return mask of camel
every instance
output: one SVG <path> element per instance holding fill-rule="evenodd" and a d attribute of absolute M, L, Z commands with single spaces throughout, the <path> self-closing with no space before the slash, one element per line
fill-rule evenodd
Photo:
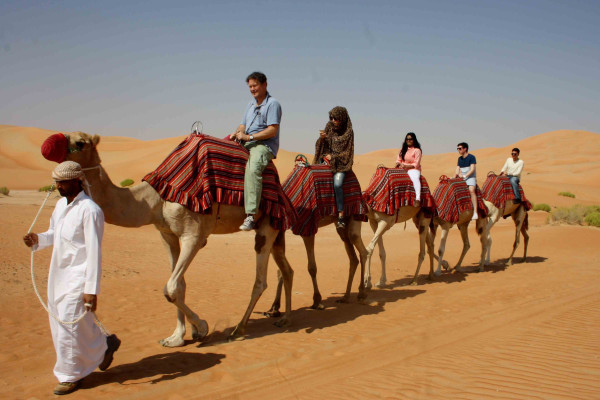
<path fill-rule="evenodd" d="M 438 227 L 442 227 L 440 246 L 438 251 L 439 257 L 435 257 L 438 261 L 438 265 L 434 275 L 441 276 L 441 266 L 443 265 L 446 270 L 450 269 L 448 263 L 443 260 L 448 233 L 452 227 L 456 224 L 460 231 L 463 244 L 463 249 L 457 265 L 453 269 L 458 272 L 464 272 L 461 266 L 463 259 L 470 248 L 470 244 L 468 236 L 468 227 L 473 215 L 473 210 L 468 210 L 459 214 L 459 221 L 455 223 L 443 220 L 439 216 L 435 216 L 430 227 L 431 237 L 431 242 L 435 241 L 436 232 Z M 485 255 L 487 248 L 487 234 L 484 232 L 487 225 L 487 218 L 479 218 L 476 221 L 476 230 L 480 238 L 482 248 L 479 266 L 477 272 L 484 272 Z"/>
<path fill-rule="evenodd" d="M 430 271 L 428 277 L 430 280 L 434 279 L 433 263 L 434 253 L 433 243 L 428 233 L 431 218 L 426 217 L 420 207 L 404 206 L 399 208 L 396 215 L 388 215 L 384 213 L 376 211 L 369 207 L 368 217 L 369 223 L 374 233 L 374 237 L 367 247 L 367 255 L 366 270 L 364 278 L 366 290 L 370 290 L 372 288 L 370 271 L 371 259 L 376 243 L 379 247 L 379 252 L 382 268 L 382 273 L 379 282 L 374 285 L 378 287 L 386 286 L 386 254 L 383 242 L 383 234 L 398 222 L 405 222 L 412 218 L 413 222 L 419 231 L 420 249 L 418 260 L 418 265 L 411 285 L 416 285 L 421 265 L 425 257 L 425 247 L 426 243 L 430 257 Z"/>
<path fill-rule="evenodd" d="M 104 213 L 106 222 L 123 227 L 138 227 L 153 224 L 159 232 L 170 259 L 172 274 L 164 288 L 164 297 L 177 307 L 177 322 L 174 334 L 158 342 L 167 347 L 184 346 L 184 337 L 186 332 L 185 319 L 191 324 L 193 340 L 202 340 L 208 333 L 208 324 L 189 308 L 185 301 L 186 284 L 184 274 L 198 251 L 204 247 L 210 234 L 225 234 L 239 232 L 239 226 L 245 218 L 244 207 L 215 204 L 215 209 L 220 209 L 218 213 L 206 214 L 196 213 L 179 204 L 163 200 L 151 185 L 145 182 L 130 188 L 120 188 L 114 185 L 102 166 L 97 147 L 101 137 L 97 135 L 92 136 L 81 131 L 69 134 L 69 146 L 71 152 L 66 159 L 78 162 L 85 169 L 86 177 L 91 186 L 93 200 L 100 206 Z M 243 340 L 247 323 L 256 303 L 268 285 L 266 281 L 269 256 L 271 253 L 281 273 L 286 292 L 286 310 L 284 316 L 274 324 L 280 327 L 290 326 L 291 320 L 291 292 L 293 277 L 293 272 L 285 256 L 285 239 L 284 232 L 280 232 L 269 226 L 269 218 L 265 218 L 256 230 L 255 241 L 256 263 L 256 277 L 249 305 L 242 319 L 229 336 L 228 340 Z"/>
<path fill-rule="evenodd" d="M 513 257 L 520 243 L 520 234 L 522 234 L 524 239 L 524 253 L 522 262 L 526 262 L 527 254 L 527 250 L 529 238 L 528 231 L 529 226 L 528 221 L 528 214 L 523 203 L 516 203 L 513 201 L 507 201 L 504 208 L 498 208 L 488 201 L 484 200 L 485 205 L 489 208 L 489 221 L 486 228 L 487 244 L 487 255 L 485 259 L 485 266 L 490 264 L 492 240 L 490 232 L 495 223 L 499 221 L 501 217 L 510 215 L 515 223 L 516 230 L 515 235 L 515 239 L 512 252 L 505 266 L 509 266 L 513 265 Z"/>
<path fill-rule="evenodd" d="M 367 297 L 363 280 L 365 269 L 365 264 L 367 257 L 367 251 L 362 241 L 361 234 L 362 221 L 356 221 L 352 216 L 346 219 L 346 229 L 337 229 L 337 232 L 343 242 L 350 261 L 349 274 L 345 295 L 340 299 L 336 300 L 337 303 L 348 303 L 353 280 L 359 261 L 353 247 L 359 252 L 361 268 L 361 275 L 357 300 L 363 300 Z M 311 277 L 314 291 L 313 298 L 313 305 L 309 308 L 317 310 L 323 310 L 322 297 L 319 290 L 317 280 L 317 267 L 314 248 L 315 244 L 315 235 L 302 237 L 304 242 L 308 258 L 308 271 Z M 264 315 L 275 316 L 279 316 L 280 303 L 282 286 L 283 282 L 279 274 L 279 282 L 275 299 L 271 309 Z M 337 216 L 327 216 L 320 221 L 319 220 L 318 229 L 337 222 Z"/>

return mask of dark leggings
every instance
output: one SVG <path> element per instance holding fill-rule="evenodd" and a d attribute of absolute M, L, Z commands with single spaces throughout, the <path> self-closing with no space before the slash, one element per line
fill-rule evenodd
<path fill-rule="evenodd" d="M 345 177 L 345 172 L 339 172 L 334 174 L 334 188 L 337 210 L 338 208 L 338 213 L 344 211 L 344 197 L 343 184 Z"/>

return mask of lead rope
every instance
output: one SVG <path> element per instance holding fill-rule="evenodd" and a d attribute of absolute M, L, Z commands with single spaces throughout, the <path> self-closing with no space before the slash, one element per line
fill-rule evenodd
<path fill-rule="evenodd" d="M 31 270 L 32 282 L 34 290 L 41 304 L 48 314 L 54 319 L 58 322 L 63 325 L 74 325 L 84 318 L 88 312 L 87 306 L 92 306 L 87 303 L 85 304 L 86 308 L 85 312 L 81 316 L 75 320 L 71 321 L 64 321 L 52 313 L 48 308 L 40 295 L 37 287 L 36 282 L 34 271 L 34 252 L 32 248 L 31 253 Z M 54 189 L 54 183 L 50 189 L 37 214 L 32 224 L 27 233 L 30 234 L 43 208 L 51 194 Z M 103 334 L 110 337 L 110 333 L 105 327 L 99 320 L 95 312 L 90 311 L 94 316 L 95 322 Z"/>

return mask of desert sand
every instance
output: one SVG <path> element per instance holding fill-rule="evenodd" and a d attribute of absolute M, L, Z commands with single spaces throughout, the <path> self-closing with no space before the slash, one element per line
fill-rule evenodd
<path fill-rule="evenodd" d="M 547 225 L 545 211 L 530 212 L 530 243 L 527 263 L 519 263 L 523 248 L 518 250 L 515 266 L 504 267 L 515 236 L 511 219 L 500 221 L 493 230 L 492 265 L 483 273 L 446 273 L 432 282 L 426 280 L 427 267 L 422 268 L 418 286 L 408 286 L 417 263 L 418 243 L 415 227 L 399 225 L 386 234 L 389 286 L 370 291 L 366 302 L 356 302 L 357 277 L 350 304 L 336 304 L 346 285 L 348 263 L 344 248 L 332 226 L 320 229 L 316 246 L 319 282 L 326 310 L 312 310 L 312 284 L 306 269 L 307 260 L 302 239 L 287 233 L 287 256 L 294 271 L 292 327 L 282 329 L 273 326 L 274 320 L 256 313 L 248 324 L 246 341 L 227 343 L 224 339 L 245 312 L 254 279 L 254 238 L 251 233 L 211 236 L 186 273 L 188 304 L 210 325 L 211 333 L 201 344 L 190 341 L 183 348 L 165 349 L 156 342 L 170 335 L 175 327 L 175 308 L 164 299 L 161 291 L 170 274 L 166 254 L 153 226 L 134 229 L 105 225 L 103 280 L 98 313 L 104 324 L 124 341 L 109 371 L 92 373 L 72 399 L 108 397 L 122 399 L 144 398 L 333 399 L 589 399 L 600 398 L 600 272 L 597 245 L 600 240 L 600 228 Z M 50 170 L 56 165 L 41 158 L 39 146 L 54 131 L 0 125 L 0 185 L 11 188 L 10 196 L 0 196 L 1 314 L 0 388 L 4 399 L 52 399 L 54 354 L 47 316 L 33 293 L 29 269 L 30 252 L 21 241 L 46 195 L 34 190 L 50 183 Z M 499 171 L 513 146 L 519 147 L 526 164 L 522 185 L 529 200 L 554 206 L 600 203 L 600 134 L 565 130 L 541 134 L 501 148 L 477 149 L 480 186 L 489 170 Z M 103 137 L 99 148 L 103 164 L 115 183 L 129 177 L 138 182 L 181 141 L 182 137 L 146 142 L 127 138 Z M 377 164 L 393 165 L 398 148 L 357 155 L 354 169 L 365 188 Z M 453 154 L 425 155 L 423 173 L 434 189 L 441 174 L 452 175 L 457 155 Z M 35 253 L 37 282 L 44 292 L 51 250 Z M 268 288 L 257 305 L 256 311 L 267 311 L 275 294 L 276 266 L 270 263 Z M 450 231 L 445 258 L 453 265 L 463 247 L 457 229 Z M 283 181 L 292 169 L 295 152 L 281 151 L 276 163 Z M 473 271 L 478 260 L 479 242 L 470 227 L 471 249 L 463 265 Z M 57 197 L 53 193 L 33 231 L 45 231 Z M 381 265 L 375 252 L 372 273 L 378 280 Z M 368 242 L 373 237 L 367 224 L 363 224 L 363 241 Z M 575 199 L 558 196 L 559 190 L 576 193 Z M 578 151 L 564 152 L 567 143 Z"/>

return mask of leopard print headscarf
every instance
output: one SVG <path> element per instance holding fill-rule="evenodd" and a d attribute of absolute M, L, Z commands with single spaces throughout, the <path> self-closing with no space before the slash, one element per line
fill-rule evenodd
<path fill-rule="evenodd" d="M 329 112 L 329 116 L 335 118 L 342 122 L 337 129 L 331 120 L 328 122 L 324 130 L 327 136 L 324 138 L 319 138 L 316 143 L 315 156 L 312 164 L 320 164 L 324 155 L 331 154 L 332 158 L 330 162 L 331 168 L 333 173 L 350 171 L 352 169 L 354 152 L 354 134 L 351 121 L 346 108 L 342 107 L 335 107 Z"/>

